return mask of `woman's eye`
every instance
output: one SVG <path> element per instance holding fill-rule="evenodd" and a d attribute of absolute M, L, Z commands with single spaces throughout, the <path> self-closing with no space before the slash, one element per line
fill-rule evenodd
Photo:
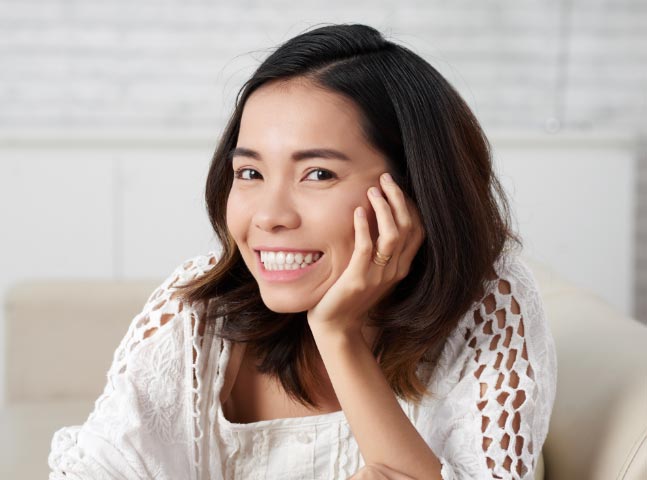
<path fill-rule="evenodd" d="M 256 170 L 248 168 L 239 168 L 239 169 L 235 171 L 234 176 L 236 179 L 249 180 L 253 180 L 253 178 L 249 178 L 250 175 L 246 175 L 246 172 L 252 172 L 258 174 L 260 177 L 260 175 Z"/>
<path fill-rule="evenodd" d="M 315 169 L 311 171 L 310 171 L 306 177 L 311 179 L 318 180 L 327 180 L 335 178 L 335 174 L 331 172 L 323 169 Z M 314 175 L 314 178 L 312 178 L 314 173 L 319 175 Z"/>

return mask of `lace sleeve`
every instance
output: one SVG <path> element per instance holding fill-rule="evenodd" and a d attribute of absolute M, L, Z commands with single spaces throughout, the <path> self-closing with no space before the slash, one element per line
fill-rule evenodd
<path fill-rule="evenodd" d="M 171 288 L 176 282 L 188 280 L 205 271 L 214 263 L 214 256 L 199 256 L 184 262 L 153 292 L 140 313 L 135 316 L 114 354 L 103 392 L 96 401 L 93 410 L 83 425 L 63 427 L 54 433 L 48 458 L 50 480 L 71 479 L 163 479 L 186 478 L 193 469 L 192 456 L 193 434 L 190 430 L 192 412 L 187 395 L 193 385 L 191 360 L 184 357 L 192 348 L 185 348 L 185 338 L 197 339 L 196 331 L 202 324 L 197 320 L 204 305 L 185 305 Z"/>
<path fill-rule="evenodd" d="M 443 479 L 532 479 L 539 455 L 546 436 L 555 393 L 556 379 L 556 359 L 554 343 L 546 323 L 539 293 L 532 272 L 517 258 L 504 267 L 499 268 L 499 278 L 492 281 L 484 300 L 471 310 L 446 349 L 452 359 L 445 363 L 445 375 L 436 381 L 450 383 L 454 375 L 457 383 L 450 389 L 438 408 L 422 423 L 429 429 L 436 429 L 438 435 L 430 441 L 442 464 Z"/>

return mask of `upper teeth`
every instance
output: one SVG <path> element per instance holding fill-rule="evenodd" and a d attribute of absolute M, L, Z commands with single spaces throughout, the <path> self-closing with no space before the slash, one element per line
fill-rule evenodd
<path fill-rule="evenodd" d="M 316 261 L 320 258 L 320 253 L 303 252 L 261 251 L 260 253 L 262 262 L 263 262 L 267 270 L 286 270 L 302 268 Z"/>

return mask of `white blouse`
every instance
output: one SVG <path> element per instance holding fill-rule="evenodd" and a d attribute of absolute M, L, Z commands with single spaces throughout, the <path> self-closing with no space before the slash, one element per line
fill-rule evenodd
<path fill-rule="evenodd" d="M 150 297 L 140 314 L 136 315 L 114 354 L 104 390 L 84 425 L 63 427 L 54 433 L 49 456 L 50 480 L 65 479 L 283 479 L 348 479 L 365 464 L 343 411 L 306 417 L 273 419 L 245 424 L 233 424 L 224 417 L 219 398 L 232 345 L 218 336 L 202 335 L 197 328 L 206 313 L 206 303 L 187 304 L 179 300 L 170 287 L 207 272 L 218 261 L 215 251 L 183 262 Z M 398 399 L 404 412 L 441 462 L 443 479 L 532 478 L 547 432 L 555 394 L 557 368 L 554 342 L 545 319 L 539 292 L 531 271 L 516 254 L 505 254 L 495 266 L 499 278 L 489 282 L 485 297 L 493 295 L 497 307 L 489 312 L 484 302 L 475 302 L 448 338 L 434 372 L 425 363 L 418 366 L 418 375 L 434 393 L 417 405 Z M 504 294 L 501 282 L 509 282 L 510 294 Z M 518 304 L 519 314 L 513 313 L 512 302 Z M 144 333 L 152 329 L 153 334 L 144 338 Z"/>

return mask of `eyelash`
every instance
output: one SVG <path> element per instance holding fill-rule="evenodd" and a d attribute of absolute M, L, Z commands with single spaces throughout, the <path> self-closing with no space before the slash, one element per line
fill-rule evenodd
<path fill-rule="evenodd" d="M 234 178 L 239 179 L 245 181 L 250 181 L 255 179 L 246 179 L 242 178 L 242 172 L 247 170 L 252 171 L 259 173 L 257 171 L 251 168 L 246 167 L 242 167 L 234 171 Z M 331 180 L 336 178 L 336 175 L 332 172 L 328 170 L 319 168 L 316 168 L 309 171 L 306 176 L 308 176 L 314 172 L 320 171 L 330 175 L 332 178 L 321 180 L 322 181 Z"/>

